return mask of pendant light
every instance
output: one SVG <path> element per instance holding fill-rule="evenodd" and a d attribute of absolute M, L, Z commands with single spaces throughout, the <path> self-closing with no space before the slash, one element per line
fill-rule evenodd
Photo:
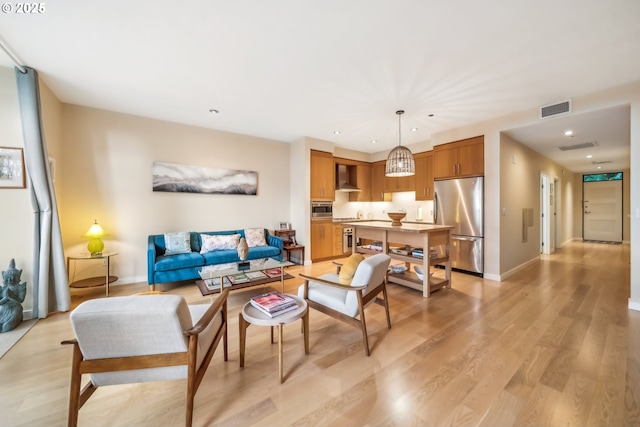
<path fill-rule="evenodd" d="M 385 176 L 392 177 L 401 177 L 410 176 L 415 174 L 415 162 L 412 153 L 408 148 L 401 146 L 401 115 L 405 113 L 402 109 L 395 112 L 398 116 L 399 124 L 399 145 L 392 150 L 389 154 L 386 163 Z"/>

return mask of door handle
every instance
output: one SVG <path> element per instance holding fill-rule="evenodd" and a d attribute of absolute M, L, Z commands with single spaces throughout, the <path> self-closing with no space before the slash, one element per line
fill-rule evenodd
<path fill-rule="evenodd" d="M 592 212 L 588 211 L 583 212 L 586 214 L 590 214 Z"/>

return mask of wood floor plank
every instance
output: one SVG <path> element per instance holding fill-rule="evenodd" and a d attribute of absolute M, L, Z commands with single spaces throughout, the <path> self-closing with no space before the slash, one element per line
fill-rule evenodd
<path fill-rule="evenodd" d="M 239 369 L 238 312 L 250 297 L 274 288 L 267 286 L 233 292 L 229 299 L 229 361 L 223 361 L 221 351 L 216 352 L 195 399 L 194 426 L 426 426 L 640 426 L 640 312 L 629 311 L 629 246 L 571 242 L 500 283 L 454 272 L 452 289 L 441 289 L 425 300 L 418 291 L 397 285 L 388 286 L 392 328 L 387 330 L 384 310 L 375 304 L 367 309 L 372 355 L 365 357 L 359 330 L 313 310 L 310 314 L 310 354 L 305 355 L 298 323 L 284 327 L 284 355 L 285 383 L 278 383 L 277 345 L 270 342 L 268 328 L 249 327 L 245 369 Z M 14 426 L 66 426 L 71 349 L 59 342 L 73 337 L 67 313 L 58 313 L 39 321 L 0 361 L 0 424 Z M 147 427 L 183 425 L 185 381 L 162 382 L 100 388 L 80 411 L 80 425 L 102 426 L 129 425 Z M 201 295 L 193 283 L 161 284 L 158 289 L 182 296 L 190 303 L 208 303 L 210 299 Z M 288 273 L 317 275 L 336 271 L 331 261 L 289 268 Z M 105 297 L 103 289 L 72 289 L 73 307 L 86 300 Z M 111 287 L 111 295 L 128 295 L 148 289 L 146 283 Z M 285 291 L 295 294 L 302 281 L 296 278 L 285 281 Z"/>

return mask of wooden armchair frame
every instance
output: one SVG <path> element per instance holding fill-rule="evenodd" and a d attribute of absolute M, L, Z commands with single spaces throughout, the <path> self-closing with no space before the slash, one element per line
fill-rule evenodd
<path fill-rule="evenodd" d="M 370 356 L 369 344 L 364 310 L 371 300 L 375 300 L 374 302 L 384 307 L 385 311 L 388 329 L 391 329 L 391 323 L 388 304 L 388 298 L 386 286 L 387 280 L 387 275 L 381 283 L 373 287 L 369 284 L 360 286 L 353 286 L 306 275 L 304 274 L 298 274 L 305 280 L 303 285 L 304 287 L 304 299 L 310 307 L 362 330 L 364 348 L 366 356 Z M 309 299 L 308 294 L 310 281 L 350 291 L 356 292 L 358 303 L 358 318 L 346 315 L 338 311 Z M 383 293 L 383 299 L 378 298 L 379 293 Z M 370 288 L 366 294 L 363 294 L 363 290 Z M 341 265 L 337 264 L 339 269 Z"/>
<path fill-rule="evenodd" d="M 62 344 L 73 344 L 73 353 L 68 421 L 68 427 L 77 427 L 79 410 L 99 387 L 90 382 L 80 390 L 82 374 L 100 373 L 152 368 L 187 365 L 186 413 L 185 426 L 191 427 L 193 416 L 194 398 L 221 338 L 223 342 L 224 360 L 228 361 L 228 320 L 227 301 L 229 290 L 225 289 L 219 297 L 215 300 L 196 324 L 190 329 L 183 331 L 183 335 L 188 338 L 188 350 L 184 352 L 86 360 L 76 339 L 63 341 Z M 199 334 L 204 331 L 218 313 L 221 313 L 222 321 L 198 369 L 196 370 L 198 341 Z"/>

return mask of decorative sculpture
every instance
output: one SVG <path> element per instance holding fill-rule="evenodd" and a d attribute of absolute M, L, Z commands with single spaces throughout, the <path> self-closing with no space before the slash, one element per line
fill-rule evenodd
<path fill-rule="evenodd" d="M 15 269 L 15 260 L 11 259 L 8 270 L 2 272 L 3 285 L 0 289 L 0 332 L 7 332 L 13 329 L 23 321 L 23 309 L 22 305 L 26 295 L 26 282 L 20 283 L 22 270 Z"/>
<path fill-rule="evenodd" d="M 241 237 L 238 244 L 237 250 L 238 254 L 238 258 L 242 261 L 238 264 L 239 269 L 245 269 L 249 267 L 250 263 L 245 261 L 247 257 L 249 249 L 248 245 L 245 238 Z"/>

